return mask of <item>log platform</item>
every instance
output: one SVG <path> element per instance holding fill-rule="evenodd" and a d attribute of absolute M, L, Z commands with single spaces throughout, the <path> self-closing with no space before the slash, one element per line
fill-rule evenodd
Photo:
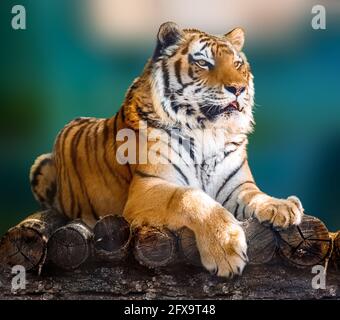
<path fill-rule="evenodd" d="M 100 219 L 92 230 L 80 220 L 68 221 L 62 216 L 53 211 L 43 211 L 30 216 L 7 232 L 0 241 L 0 299 L 163 299 L 167 298 L 188 299 L 340 299 L 340 240 L 340 232 L 329 232 L 324 224 L 317 218 L 305 214 L 301 224 L 282 231 L 276 231 L 252 218 L 241 223 L 247 237 L 249 262 L 242 276 L 231 279 L 219 278 L 210 274 L 202 267 L 193 232 L 186 228 L 174 232 L 167 229 L 147 226 L 132 230 L 124 218 L 116 215 L 110 215 Z M 18 264 L 24 265 L 28 272 L 26 289 L 13 292 L 11 288 L 11 267 Z M 312 280 L 316 275 L 312 269 L 316 265 L 325 266 L 326 287 L 317 289 L 312 287 Z"/>

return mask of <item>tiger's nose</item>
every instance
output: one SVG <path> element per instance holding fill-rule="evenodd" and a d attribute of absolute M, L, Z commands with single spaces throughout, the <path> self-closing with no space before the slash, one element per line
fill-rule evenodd
<path fill-rule="evenodd" d="M 244 93 L 245 87 L 246 86 L 225 86 L 226 90 L 237 96 L 239 96 L 243 91 Z"/>

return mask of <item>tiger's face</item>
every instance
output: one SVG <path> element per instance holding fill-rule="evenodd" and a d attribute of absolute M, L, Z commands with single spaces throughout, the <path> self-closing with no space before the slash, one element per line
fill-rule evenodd
<path fill-rule="evenodd" d="M 201 128 L 222 127 L 232 132 L 240 132 L 247 133 L 251 130 L 253 122 L 252 108 L 254 95 L 253 80 L 249 65 L 243 52 L 241 52 L 244 41 L 244 33 L 242 29 L 237 28 L 223 36 L 213 36 L 197 30 L 191 29 L 180 30 L 176 24 L 169 22 L 162 25 L 158 33 L 157 46 L 153 57 L 152 82 L 154 100 L 159 101 L 159 106 L 166 115 L 178 124 L 191 128 Z"/>

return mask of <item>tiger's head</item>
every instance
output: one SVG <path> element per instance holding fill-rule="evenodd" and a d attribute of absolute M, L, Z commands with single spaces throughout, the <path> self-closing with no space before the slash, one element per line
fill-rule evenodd
<path fill-rule="evenodd" d="M 174 22 L 168 22 L 161 25 L 157 37 L 157 43 L 155 51 L 150 63 L 151 70 L 150 75 L 152 99 L 156 113 L 163 119 L 192 129 L 197 128 L 225 128 L 231 132 L 240 132 L 247 133 L 251 131 L 253 123 L 253 117 L 252 113 L 254 93 L 253 80 L 249 65 L 243 52 L 241 52 L 244 42 L 244 31 L 239 27 L 222 36 L 213 36 L 195 29 L 187 29 L 181 30 Z"/>

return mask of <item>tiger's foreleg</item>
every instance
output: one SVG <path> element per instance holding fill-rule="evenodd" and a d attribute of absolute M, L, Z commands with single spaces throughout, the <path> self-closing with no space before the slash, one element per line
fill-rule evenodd
<path fill-rule="evenodd" d="M 200 253 L 202 264 L 210 271 L 215 273 L 220 276 L 231 276 L 235 274 L 241 274 L 247 261 L 246 248 L 247 250 L 245 235 L 239 223 L 230 212 L 225 209 L 218 203 L 201 190 L 175 184 L 154 176 L 143 174 L 137 172 L 134 177 L 131 185 L 127 202 L 123 214 L 128 221 L 135 227 L 147 224 L 154 226 L 165 226 L 170 229 L 175 230 L 185 226 L 191 229 L 195 234 L 198 249 Z"/>
<path fill-rule="evenodd" d="M 239 220 L 244 220 L 254 215 L 261 223 L 267 223 L 278 229 L 284 229 L 292 225 L 297 225 L 301 222 L 303 214 L 303 208 L 299 199 L 295 196 L 291 196 L 286 199 L 280 199 L 272 197 L 262 192 L 252 180 L 245 181 L 240 180 L 229 192 L 227 197 L 222 204 L 232 212 L 234 212 L 235 217 Z M 246 164 L 243 169 L 251 172 L 247 164 Z"/>

